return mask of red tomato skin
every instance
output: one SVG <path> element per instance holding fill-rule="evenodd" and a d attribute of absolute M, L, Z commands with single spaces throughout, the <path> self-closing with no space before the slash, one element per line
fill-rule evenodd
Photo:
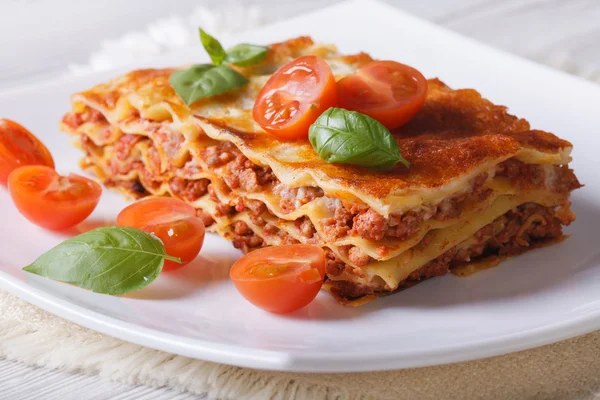
<path fill-rule="evenodd" d="M 180 258 L 183 263 L 179 263 L 169 260 L 165 260 L 163 267 L 163 271 L 174 271 L 188 264 L 196 258 L 203 246 L 205 235 L 205 227 L 201 220 L 194 216 L 176 222 L 180 225 L 185 225 L 185 229 L 192 232 L 193 238 L 183 238 L 183 243 L 178 242 L 177 238 L 172 238 L 179 236 L 177 232 L 170 234 L 172 224 L 160 224 L 163 226 L 147 226 L 142 229 L 154 234 L 163 242 L 167 254 Z"/>
<path fill-rule="evenodd" d="M 338 91 L 334 76 L 326 62 L 322 58 L 315 56 L 302 56 L 281 67 L 274 73 L 263 87 L 257 96 L 253 110 L 253 118 L 266 131 L 285 140 L 294 140 L 307 139 L 309 126 L 326 110 L 337 105 L 338 101 Z M 276 124 L 272 123 L 266 116 L 270 104 L 277 101 L 278 93 L 285 93 L 285 97 L 291 102 L 297 101 L 299 105 L 296 113 L 284 122 Z M 310 82 L 299 85 L 292 85 L 296 81 L 290 80 L 286 81 L 284 76 L 297 66 L 310 69 L 319 76 L 319 83 Z M 289 93 L 286 89 L 292 90 L 302 86 L 302 93 Z"/>
<path fill-rule="evenodd" d="M 292 312 L 302 308 L 309 304 L 317 295 L 322 286 L 325 275 L 325 255 L 322 249 L 316 246 L 306 245 L 283 245 L 285 246 L 269 247 L 256 250 L 239 259 L 231 268 L 230 276 L 236 288 L 245 299 L 254 305 L 266 311 L 277 314 L 283 314 Z M 298 259 L 306 248 L 311 252 L 314 259 L 310 264 L 310 269 L 303 272 L 316 269 L 317 279 L 306 281 L 302 276 L 292 273 L 265 278 L 258 278 L 248 275 L 247 271 L 254 266 L 260 266 L 263 258 L 265 265 L 270 265 L 267 260 L 279 258 L 286 260 Z M 283 254 L 292 250 L 301 252 L 288 257 Z"/>
<path fill-rule="evenodd" d="M 284 314 L 296 311 L 304 307 L 314 300 L 321 288 L 322 283 L 318 285 L 300 284 L 281 285 L 279 281 L 273 280 L 265 282 L 260 285 L 247 284 L 234 281 L 236 288 L 245 299 L 254 305 L 266 311 L 277 314 Z M 286 302 L 279 304 L 266 300 L 261 296 L 263 292 L 269 292 L 273 297 L 280 298 L 287 298 Z"/>
<path fill-rule="evenodd" d="M 49 151 L 32 133 L 22 126 L 14 121 L 7 119 L 0 119 L 0 185 L 6 186 L 8 181 L 8 177 L 13 170 L 21 166 L 30 165 L 43 165 L 54 168 L 54 161 Z"/>
<path fill-rule="evenodd" d="M 72 174 L 67 177 L 61 177 L 50 167 L 32 165 L 17 168 L 9 175 L 8 184 L 9 191 L 13 202 L 21 214 L 31 222 L 37 225 L 50 230 L 63 230 L 79 224 L 89 216 L 97 206 L 102 190 L 99 184 L 87 178 Z M 43 192 L 43 187 L 51 185 L 52 179 L 64 179 L 81 186 L 79 188 L 86 191 L 86 196 L 82 198 L 59 200 L 55 199 L 62 194 L 52 191 L 45 193 L 28 190 L 28 182 L 38 181 Z"/>
<path fill-rule="evenodd" d="M 181 259 L 182 263 L 166 260 L 163 266 L 165 272 L 176 270 L 186 265 L 197 257 L 203 245 L 205 234 L 205 227 L 201 220 L 197 218 L 195 208 L 181 200 L 170 197 L 150 197 L 129 205 L 120 212 L 117 218 L 117 226 L 131 226 L 154 234 L 163 242 L 167 254 Z"/>
<path fill-rule="evenodd" d="M 426 78 L 417 70 L 409 66 L 392 61 L 374 61 L 358 69 L 356 73 L 344 78 L 337 82 L 340 107 L 362 113 L 375 119 L 391 130 L 397 129 L 410 121 L 423 106 L 426 98 L 428 85 Z M 388 67 L 392 70 L 396 69 L 414 80 L 410 83 L 416 87 L 413 93 L 403 98 L 397 99 L 389 98 L 388 93 L 378 92 L 382 94 L 380 98 L 388 97 L 387 104 L 381 104 L 374 105 L 361 99 L 361 88 L 370 86 L 365 81 L 364 75 L 370 76 L 374 80 L 378 87 L 385 89 L 385 80 L 379 81 L 370 74 L 376 67 Z"/>

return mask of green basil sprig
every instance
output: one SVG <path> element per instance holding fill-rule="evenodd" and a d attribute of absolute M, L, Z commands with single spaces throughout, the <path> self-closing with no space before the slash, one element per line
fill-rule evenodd
<path fill-rule="evenodd" d="M 247 66 L 259 62 L 267 55 L 268 47 L 246 44 L 240 44 L 226 51 L 218 40 L 199 27 L 200 41 L 212 60 L 213 64 L 205 64 L 195 65 L 185 70 L 177 71 L 170 76 L 169 81 L 175 91 L 184 101 L 188 105 L 202 98 L 214 96 L 242 86 L 248 83 L 248 79 L 234 69 L 222 64 L 227 63 L 239 66 Z"/>
<path fill-rule="evenodd" d="M 268 47 L 256 45 L 248 44 L 239 44 L 227 50 L 225 60 L 226 63 L 230 63 L 239 66 L 246 66 L 254 64 L 264 59 L 268 51 Z"/>
<path fill-rule="evenodd" d="M 163 244 L 157 237 L 136 228 L 111 226 L 98 228 L 66 240 L 42 255 L 31 264 L 23 268 L 25 271 L 51 279 L 64 282 L 99 293 L 115 295 L 124 294 L 141 289 L 155 280 L 161 272 L 165 259 L 181 263 L 181 259 L 167 255 Z"/>
<path fill-rule="evenodd" d="M 218 95 L 246 84 L 249 80 L 233 69 L 223 65 L 202 64 L 193 66 L 187 69 L 174 72 L 169 79 L 171 85 L 177 94 L 188 105 L 201 98 Z"/>
<path fill-rule="evenodd" d="M 309 139 L 313 147 L 322 159 L 329 163 L 340 163 L 360 165 L 371 169 L 389 169 L 399 162 L 403 164 L 408 168 L 411 164 L 402 157 L 397 143 L 387 128 L 375 119 L 358 112 L 332 107 L 325 111 L 309 128 Z"/>
<path fill-rule="evenodd" d="M 215 65 L 220 65 L 226 57 L 226 52 L 219 41 L 215 38 L 207 33 L 201 28 L 199 28 L 200 39 L 203 46 L 206 51 Z"/>
<path fill-rule="evenodd" d="M 223 62 L 240 66 L 247 66 L 258 62 L 265 58 L 268 51 L 268 47 L 248 44 L 239 44 L 226 51 L 224 49 L 218 40 L 204 31 L 203 29 L 199 28 L 201 42 L 215 65 L 219 65 Z"/>

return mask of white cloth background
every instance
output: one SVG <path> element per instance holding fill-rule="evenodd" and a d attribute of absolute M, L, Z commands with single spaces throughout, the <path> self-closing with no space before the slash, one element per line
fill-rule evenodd
<path fill-rule="evenodd" d="M 259 10 L 258 15 L 251 16 L 250 23 L 265 22 L 292 16 L 337 2 L 342 0 L 151 0 L 108 0 L 86 1 L 62 0 L 1 0 L 0 5 L 0 89 L 33 83 L 54 77 L 65 72 L 68 64 L 97 65 L 90 57 L 90 53 L 97 53 L 102 47 L 101 42 L 115 40 L 125 36 L 134 42 L 132 32 L 145 32 L 149 24 L 159 29 L 158 19 L 169 20 L 172 16 L 184 20 L 200 20 L 221 33 L 232 30 L 239 30 L 249 25 L 247 20 L 241 21 L 242 8 L 247 11 L 253 8 Z M 597 0 L 428 0 L 424 1 L 402 0 L 383 0 L 416 15 L 494 46 L 573 71 L 582 76 L 598 79 L 600 67 L 600 4 Z M 153 29 L 159 36 L 168 37 L 171 33 L 158 29 Z M 208 16 L 199 15 L 198 8 L 210 11 Z M 121 53 L 115 53 L 127 60 L 131 55 Z M 152 52 L 158 50 L 154 47 L 141 50 Z"/>
<path fill-rule="evenodd" d="M 0 293 L 0 360 L 0 399 L 72 399 L 196 398 L 297 398 L 493 398 L 594 398 L 599 388 L 600 333 L 522 353 L 459 365 L 373 374 L 321 375 L 266 373 L 192 360 L 140 347 L 98 334 L 52 316 L 7 294 Z M 250 7 L 239 2 L 208 0 L 200 3 L 196 0 L 155 1 L 150 8 L 145 0 L 90 2 L 72 2 L 68 0 L 6 0 L 0 7 L 0 38 L 15 38 L 0 45 L 0 88 L 16 86 L 63 74 L 82 74 L 143 60 L 177 47 L 193 44 L 197 39 L 195 27 L 200 25 L 222 39 L 258 24 L 335 2 L 331 0 L 280 1 L 256 0 Z M 575 0 L 566 2 L 523 0 L 496 2 L 481 0 L 389 1 L 410 11 L 475 38 L 592 80 L 600 81 L 600 3 L 596 0 Z M 94 378 L 51 371 L 47 368 L 103 376 Z M 131 386 L 137 384 L 189 391 L 185 393 Z M 41 40 L 39 31 L 45 32 L 48 41 L 32 50 L 33 44 Z M 111 31 L 102 32 L 102 24 L 112 17 Z M 121 385 L 107 382 L 107 378 L 125 383 Z M 47 367 L 36 370 L 23 364 Z M 111 15 L 110 6 L 122 12 Z M 384 394 L 378 388 L 389 388 Z M 127 32 L 134 25 L 135 31 Z"/>

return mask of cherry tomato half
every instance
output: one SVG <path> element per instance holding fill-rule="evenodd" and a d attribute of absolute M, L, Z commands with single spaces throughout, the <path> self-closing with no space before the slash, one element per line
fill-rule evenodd
<path fill-rule="evenodd" d="M 427 92 L 427 81 L 421 73 L 412 67 L 392 61 L 373 61 L 358 69 L 355 74 L 345 77 L 338 82 L 339 101 L 340 107 L 365 114 L 379 121 L 389 129 L 395 129 L 407 123 L 423 106 Z"/>
<path fill-rule="evenodd" d="M 297 244 L 263 248 L 250 252 L 234 263 L 230 271 L 230 277 L 238 290 L 244 298 L 256 306 L 267 311 L 275 313 L 285 313 L 295 311 L 309 304 L 317 295 L 323 283 L 325 272 L 325 255 L 322 249 L 316 246 Z"/>
<path fill-rule="evenodd" d="M 11 197 L 18 210 L 30 221 L 42 227 L 53 230 L 61 230 L 77 225 L 89 216 L 95 208 L 99 200 L 102 190 L 99 184 L 87 178 L 72 174 L 68 176 L 61 176 L 53 169 L 47 166 L 31 165 L 17 168 L 9 175 L 8 186 Z"/>
<path fill-rule="evenodd" d="M 43 165 L 54 168 L 54 161 L 49 151 L 34 135 L 21 125 L 13 121 L 6 119 L 0 119 L 0 184 L 6 185 L 10 173 L 15 169 L 21 166 L 28 165 Z"/>
<path fill-rule="evenodd" d="M 181 200 L 169 197 L 156 197 L 141 200 L 123 209 L 117 217 L 117 225 L 137 228 L 152 233 L 162 241 L 168 255 L 181 258 L 183 265 L 166 259 L 163 267 L 163 271 L 175 270 L 192 261 L 199 253 L 203 244 L 205 233 L 205 227 L 201 220 L 197 218 L 195 208 Z"/>
<path fill-rule="evenodd" d="M 337 89 L 334 77 L 330 68 L 322 58 L 315 56 L 303 56 L 284 65 L 272 75 L 258 95 L 253 108 L 253 119 L 267 131 L 284 139 L 298 139 L 307 138 L 310 125 L 327 109 L 336 105 L 337 101 Z"/>

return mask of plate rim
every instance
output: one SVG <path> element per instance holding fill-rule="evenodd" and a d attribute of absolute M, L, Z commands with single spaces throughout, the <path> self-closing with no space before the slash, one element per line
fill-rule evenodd
<path fill-rule="evenodd" d="M 341 354 L 329 355 L 325 359 L 319 352 L 292 352 L 254 349 L 242 346 L 219 343 L 179 336 L 116 319 L 56 297 L 0 270 L 0 288 L 35 306 L 39 307 L 59 317 L 93 330 L 128 342 L 162 351 L 196 359 L 241 367 L 267 370 L 306 373 L 340 373 L 381 371 L 423 367 L 469 361 L 497 356 L 535 348 L 592 332 L 600 328 L 600 314 L 579 316 L 537 328 L 509 334 L 487 340 L 472 341 L 453 346 L 438 347 L 430 351 L 410 351 L 396 349 L 359 355 L 355 354 Z"/>
<path fill-rule="evenodd" d="M 408 351 L 402 348 L 364 354 L 337 354 L 324 357 L 318 352 L 299 352 L 280 350 L 265 350 L 184 337 L 113 318 L 54 296 L 47 292 L 0 270 L 0 288 L 61 318 L 113 337 L 143 346 L 192 358 L 242 367 L 294 372 L 364 372 L 421 367 L 481 359 L 533 348 L 578 336 L 600 329 L 600 312 L 565 319 L 533 329 L 508 334 L 491 339 L 467 342 L 455 346 L 437 347 L 431 350 Z M 438 34 L 450 35 L 486 51 L 544 70 L 600 93 L 600 86 L 581 78 L 485 44 L 405 12 L 389 4 L 374 0 L 352 0 L 339 3 L 258 28 L 280 25 L 295 19 L 328 12 L 341 7 L 364 7 L 375 8 L 380 12 L 392 12 L 424 26 Z M 65 76 L 8 89 L 0 94 L 0 100 L 21 92 L 71 83 L 97 75 L 117 74 L 135 68 L 132 64 L 104 71 L 75 77 Z M 168 53 L 150 60 L 149 64 L 168 58 Z"/>

